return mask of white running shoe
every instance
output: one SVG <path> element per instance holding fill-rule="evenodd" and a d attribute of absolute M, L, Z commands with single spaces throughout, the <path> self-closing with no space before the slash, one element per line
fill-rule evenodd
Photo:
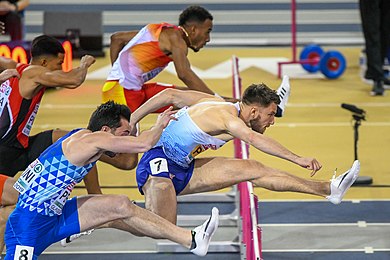
<path fill-rule="evenodd" d="M 360 170 L 360 162 L 357 160 L 355 160 L 351 168 L 343 174 L 335 178 L 335 175 L 331 180 L 330 186 L 331 190 L 331 194 L 325 198 L 329 199 L 328 200 L 334 204 L 340 204 L 346 192 L 351 186 L 355 181 L 358 178 Z"/>
<path fill-rule="evenodd" d="M 95 229 L 92 229 L 90 230 L 76 234 L 70 236 L 61 240 L 61 244 L 64 248 L 65 247 L 70 243 L 75 240 L 81 237 L 82 236 L 90 235 L 94 230 Z"/>
<path fill-rule="evenodd" d="M 278 106 L 277 112 L 275 116 L 278 117 L 282 117 L 285 111 L 287 102 L 291 92 L 291 89 L 289 81 L 289 77 L 286 75 L 284 75 L 283 78 L 281 85 L 279 87 L 276 92 L 279 96 L 280 100 L 280 104 Z"/>
<path fill-rule="evenodd" d="M 201 225 L 197 227 L 192 230 L 192 235 L 193 237 L 191 249 L 190 251 L 194 254 L 200 256 L 205 256 L 207 253 L 209 246 L 211 237 L 213 236 L 218 227 L 219 219 L 219 211 L 215 206 L 214 208 L 213 206 L 212 213 L 209 219 L 207 220 Z"/>

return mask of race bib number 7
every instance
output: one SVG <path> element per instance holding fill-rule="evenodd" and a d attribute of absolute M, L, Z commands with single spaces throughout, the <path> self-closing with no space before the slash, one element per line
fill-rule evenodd
<path fill-rule="evenodd" d="M 149 163 L 151 171 L 151 174 L 154 175 L 158 174 L 162 172 L 168 172 L 168 167 L 167 160 L 164 158 L 156 158 L 152 160 Z"/>

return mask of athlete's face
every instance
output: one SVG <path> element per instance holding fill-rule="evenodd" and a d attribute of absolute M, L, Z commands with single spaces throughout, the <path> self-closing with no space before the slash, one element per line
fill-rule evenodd
<path fill-rule="evenodd" d="M 62 63 L 63 65 L 65 55 L 63 53 L 59 53 L 57 56 L 49 56 L 45 59 L 46 63 L 45 62 L 45 67 L 52 71 L 57 70 L 62 70 Z"/>
<path fill-rule="evenodd" d="M 211 20 L 210 19 L 206 19 L 203 23 L 198 23 L 194 25 L 191 29 L 191 32 L 189 33 L 191 40 L 192 46 L 189 47 L 196 52 L 197 52 L 206 45 L 206 43 L 210 41 L 210 34 L 212 30 L 213 24 Z"/>
<path fill-rule="evenodd" d="M 112 134 L 116 136 L 129 136 L 131 131 L 130 124 L 129 126 L 129 121 L 124 118 L 121 118 L 120 122 L 120 126 L 116 128 L 112 128 L 111 131 Z"/>
<path fill-rule="evenodd" d="M 103 126 L 101 130 L 101 131 L 108 132 L 116 136 L 129 136 L 131 132 L 131 127 L 130 129 L 129 121 L 122 117 L 121 116 L 120 122 L 120 126 L 116 128 L 111 128 L 107 126 Z M 116 154 L 116 153 L 109 151 L 105 151 L 104 154 L 110 157 L 114 157 Z"/>
<path fill-rule="evenodd" d="M 274 124 L 275 118 L 275 114 L 277 110 L 277 104 L 273 103 L 267 107 L 257 107 L 252 108 L 252 118 L 249 123 L 252 129 L 253 130 L 259 133 L 263 134 L 266 130 L 269 127 Z"/>

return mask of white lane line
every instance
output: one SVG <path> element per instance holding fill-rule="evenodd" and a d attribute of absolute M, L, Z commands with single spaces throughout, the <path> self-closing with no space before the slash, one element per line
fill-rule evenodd
<path fill-rule="evenodd" d="M 109 250 L 105 251 L 94 251 L 96 250 L 90 251 L 79 251 L 81 250 L 72 251 L 68 250 L 64 251 L 56 251 L 52 250 L 50 251 L 46 251 L 42 253 L 45 255 L 59 254 L 62 255 L 75 254 L 79 255 L 86 254 L 97 254 L 95 255 L 102 254 L 130 254 L 149 253 L 158 253 L 158 251 L 152 250 L 117 250 L 113 251 Z"/>
<path fill-rule="evenodd" d="M 351 248 L 341 249 L 337 248 L 331 249 L 263 249 L 262 252 L 274 253 L 281 252 L 291 253 L 320 252 L 362 252 L 366 253 L 385 252 L 390 251 L 390 248 L 378 248 L 366 247 L 362 249 Z M 81 250 L 72 251 L 68 250 L 64 251 L 60 251 L 50 250 L 51 251 L 46 251 L 42 254 L 46 255 L 59 254 L 63 255 L 74 254 L 126 254 L 149 253 L 158 253 L 157 251 L 149 250 L 122 250 L 108 251 L 110 250 L 104 251 L 79 251 Z"/>
<path fill-rule="evenodd" d="M 357 223 L 358 227 L 367 227 L 368 225 L 366 221 L 358 221 Z"/>
<path fill-rule="evenodd" d="M 334 107 L 341 108 L 341 103 L 289 103 L 288 102 L 287 107 L 296 108 L 306 108 L 310 107 L 313 108 L 317 108 Z M 386 102 L 379 103 L 365 102 L 359 103 L 352 102 L 354 106 L 362 107 L 363 109 L 366 107 L 390 107 L 390 103 Z"/>
<path fill-rule="evenodd" d="M 345 126 L 351 127 L 353 123 L 349 122 L 318 122 L 308 123 L 304 122 L 300 123 L 296 123 L 292 122 L 293 123 L 276 123 L 278 127 L 287 127 L 291 128 L 300 127 L 347 127 Z M 367 122 L 361 123 L 365 126 L 375 127 L 379 127 L 386 126 L 384 127 L 390 126 L 390 122 L 383 121 L 385 122 Z"/>

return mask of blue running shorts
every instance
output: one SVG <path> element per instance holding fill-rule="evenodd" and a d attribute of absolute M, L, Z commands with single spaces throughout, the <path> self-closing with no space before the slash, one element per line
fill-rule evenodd
<path fill-rule="evenodd" d="M 16 207 L 10 216 L 7 222 L 5 234 L 6 252 L 5 259 L 13 260 L 16 255 L 22 256 L 24 259 L 37 259 L 40 254 L 49 246 L 54 243 L 73 234 L 79 233 L 80 229 L 78 217 L 77 202 L 77 198 L 75 197 L 66 202 L 61 215 L 49 216 L 43 215 L 36 212 L 32 212 L 25 208 Z M 33 258 L 27 254 L 32 253 L 32 251 L 28 251 L 33 249 Z"/>
<path fill-rule="evenodd" d="M 176 163 L 168 158 L 163 151 L 161 147 L 156 147 L 144 153 L 138 165 L 136 171 L 136 177 L 139 191 L 143 195 L 142 187 L 144 186 L 147 180 L 150 176 L 162 177 L 171 179 L 175 189 L 177 195 L 186 187 L 190 180 L 192 176 L 194 168 L 195 160 L 191 162 L 188 168 L 185 168 L 176 164 Z"/>

